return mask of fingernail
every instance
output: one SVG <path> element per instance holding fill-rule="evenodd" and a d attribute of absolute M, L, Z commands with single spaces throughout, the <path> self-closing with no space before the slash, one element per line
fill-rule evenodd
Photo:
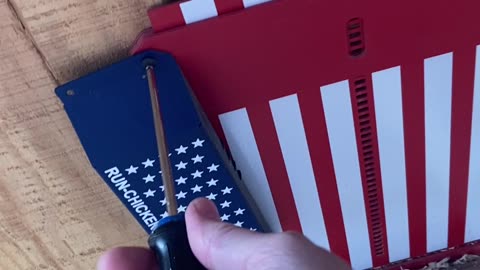
<path fill-rule="evenodd" d="M 194 209 L 197 214 L 203 218 L 214 220 L 216 221 L 220 219 L 220 217 L 217 209 L 215 204 L 209 200 L 201 198 L 202 199 L 197 199 L 193 201 L 191 205 Z"/>

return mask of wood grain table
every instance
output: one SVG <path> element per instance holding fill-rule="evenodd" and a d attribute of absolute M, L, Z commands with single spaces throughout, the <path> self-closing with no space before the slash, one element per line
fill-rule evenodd
<path fill-rule="evenodd" d="M 128 50 L 138 33 L 150 25 L 145 11 L 159 1 L 147 0 L 0 0 L 0 269 L 95 269 L 97 258 L 108 248 L 123 245 L 145 246 L 147 236 L 136 222 L 92 169 L 60 102 L 53 92 L 56 86 L 103 67 L 128 55 Z"/>

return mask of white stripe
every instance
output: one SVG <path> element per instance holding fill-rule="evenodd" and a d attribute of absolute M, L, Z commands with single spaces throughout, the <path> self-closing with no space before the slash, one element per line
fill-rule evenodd
<path fill-rule="evenodd" d="M 372 74 L 373 90 L 374 94 L 377 131 L 382 182 L 388 244 L 389 258 L 391 262 L 403 259 L 410 257 L 407 196 L 405 158 L 403 118 L 401 78 L 401 72 L 400 67 L 389 68 Z"/>
<path fill-rule="evenodd" d="M 250 123 L 246 109 L 240 109 L 219 116 L 220 121 L 230 150 L 238 168 L 242 174 L 242 179 L 271 230 L 275 232 L 281 232 L 282 230 L 265 172 Z"/>
<path fill-rule="evenodd" d="M 214 0 L 191 0 L 184 2 L 180 3 L 180 7 L 186 23 L 188 24 L 196 22 L 207 19 L 213 17 L 218 16 L 218 14 Z"/>
<path fill-rule="evenodd" d="M 308 147 L 300 110 L 296 94 L 270 101 L 270 105 L 274 122 L 282 153 L 294 198 L 302 229 L 302 232 L 316 244 L 328 250 L 329 244 L 320 203 Z"/>
<path fill-rule="evenodd" d="M 354 123 L 348 81 L 343 81 L 326 86 L 321 87 L 321 92 L 323 103 L 332 156 L 342 211 L 351 262 L 352 266 L 356 269 L 364 269 L 372 266 L 372 261 L 369 234 L 367 223 L 365 204 L 361 179 L 356 138 L 354 127 Z"/>
<path fill-rule="evenodd" d="M 469 176 L 467 203 L 466 221 L 465 240 L 466 242 L 480 239 L 480 44 L 476 50 L 476 60 L 475 73 L 474 94 L 472 124 L 471 142 L 470 149 Z"/>
<path fill-rule="evenodd" d="M 448 219 L 449 197 L 450 153 L 451 113 L 452 91 L 452 53 L 442 55 L 433 57 L 425 60 L 424 72 L 425 80 L 425 123 L 426 163 L 426 190 L 427 224 L 427 251 L 429 252 L 448 247 Z"/>
<path fill-rule="evenodd" d="M 256 5 L 263 3 L 269 2 L 273 0 L 243 0 L 243 4 L 245 8 L 246 8 Z"/>

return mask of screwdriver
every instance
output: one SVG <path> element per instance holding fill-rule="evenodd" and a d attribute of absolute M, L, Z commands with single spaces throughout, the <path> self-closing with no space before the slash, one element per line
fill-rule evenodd
<path fill-rule="evenodd" d="M 150 95 L 153 114 L 155 132 L 160 161 L 165 198 L 167 202 L 167 210 L 168 216 L 162 219 L 154 226 L 153 230 L 148 239 L 148 244 L 155 254 L 160 270 L 201 270 L 206 269 L 198 260 L 194 255 L 190 247 L 187 234 L 185 218 L 184 215 L 177 212 L 177 204 L 175 194 L 172 172 L 168 155 L 168 148 L 166 140 L 156 83 L 156 79 L 154 69 L 155 68 L 151 61 L 146 61 L 145 67 L 147 75 L 148 84 Z"/>

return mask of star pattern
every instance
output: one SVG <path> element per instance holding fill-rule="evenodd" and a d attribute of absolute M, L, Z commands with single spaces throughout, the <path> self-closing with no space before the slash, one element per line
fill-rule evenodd
<path fill-rule="evenodd" d="M 181 146 L 175 149 L 176 152 L 177 150 L 177 155 L 181 154 L 183 154 L 181 153 L 186 154 L 186 149 L 187 151 L 188 147 L 184 147 L 182 144 Z"/>
<path fill-rule="evenodd" d="M 179 213 L 184 212 L 186 211 L 186 207 L 182 205 L 180 205 L 177 209 L 177 210 Z"/>
<path fill-rule="evenodd" d="M 200 190 L 204 187 L 202 186 L 195 185 L 195 187 L 191 188 L 191 189 L 193 193 L 200 192 L 202 191 Z"/>
<path fill-rule="evenodd" d="M 234 225 L 238 227 L 242 227 L 242 226 L 244 222 L 237 221 Z"/>
<path fill-rule="evenodd" d="M 233 188 L 225 187 L 225 188 L 221 190 L 223 195 L 227 194 L 231 194 L 231 192 Z"/>
<path fill-rule="evenodd" d="M 236 211 L 233 212 L 237 215 L 242 215 L 245 210 L 245 209 L 238 208 Z"/>
<path fill-rule="evenodd" d="M 217 195 L 219 194 L 215 194 L 211 193 L 207 196 L 205 197 L 210 200 L 215 200 Z"/>
<path fill-rule="evenodd" d="M 145 180 L 145 183 L 152 182 L 154 182 L 155 175 L 153 175 L 153 176 L 149 174 L 145 177 L 141 179 Z"/>
<path fill-rule="evenodd" d="M 219 181 L 212 178 L 210 181 L 206 182 L 210 188 L 210 186 L 216 186 L 216 183 Z"/>
<path fill-rule="evenodd" d="M 194 164 L 199 163 L 201 163 L 204 157 L 205 156 L 201 156 L 197 154 L 194 158 L 190 159 L 192 160 Z"/>
<path fill-rule="evenodd" d="M 177 211 L 181 213 L 185 212 L 189 203 L 195 198 L 202 197 L 209 199 L 216 204 L 220 214 L 221 220 L 238 226 L 256 230 L 259 225 L 248 207 L 228 170 L 223 170 L 224 162 L 212 144 L 200 136 L 186 140 L 177 139 L 177 143 L 173 143 L 169 156 L 174 182 L 177 204 Z M 164 194 L 165 187 L 162 183 L 162 173 L 159 162 L 159 157 L 155 160 L 147 157 L 154 157 L 150 152 L 143 160 L 128 160 L 125 165 L 120 164 L 115 167 L 122 168 L 123 177 L 129 182 L 124 182 L 121 186 L 117 185 L 119 198 L 128 205 L 135 205 L 145 204 L 154 216 L 159 220 L 168 216 L 166 209 L 168 204 Z M 144 224 L 141 213 L 132 213 L 143 226 Z M 123 192 L 134 189 L 136 193 L 129 192 L 129 198 L 125 197 Z"/>
<path fill-rule="evenodd" d="M 209 172 L 217 171 L 218 167 L 220 166 L 218 165 L 213 164 L 210 166 L 206 168 L 210 171 Z"/>
<path fill-rule="evenodd" d="M 167 204 L 167 202 L 166 198 L 162 199 L 160 202 L 162 205 L 163 206 Z"/>
<path fill-rule="evenodd" d="M 225 201 L 224 202 L 220 204 L 222 208 L 230 207 L 231 202 Z"/>
<path fill-rule="evenodd" d="M 137 173 L 138 167 L 135 167 L 132 165 L 128 168 L 124 170 L 127 171 L 128 175 L 133 174 L 131 173 L 135 174 Z"/>
<path fill-rule="evenodd" d="M 201 178 L 203 173 L 203 171 L 200 171 L 196 170 L 195 172 L 191 174 L 193 177 L 193 179 L 197 178 Z"/>
<path fill-rule="evenodd" d="M 185 197 L 187 193 L 187 192 L 180 191 L 180 192 L 175 195 L 177 198 L 177 200 L 181 198 L 185 198 Z"/>
<path fill-rule="evenodd" d="M 201 147 L 203 147 L 203 142 L 204 144 L 205 140 L 200 140 L 198 137 L 197 140 L 191 143 L 194 145 L 194 148 Z"/>
<path fill-rule="evenodd" d="M 186 180 L 188 179 L 181 176 L 180 178 L 174 180 L 177 184 L 178 185 L 182 184 L 186 184 Z"/>
<path fill-rule="evenodd" d="M 178 167 L 177 168 L 177 170 L 186 169 L 186 165 L 189 163 L 185 163 L 182 161 L 174 166 Z"/>
<path fill-rule="evenodd" d="M 151 160 L 147 158 L 147 160 L 141 163 L 144 165 L 144 168 L 151 167 L 153 167 L 153 162 L 154 164 L 155 160 Z"/>
<path fill-rule="evenodd" d="M 170 216 L 169 215 L 167 211 L 166 211 L 160 215 L 162 219 L 163 218 Z"/>
<path fill-rule="evenodd" d="M 146 198 L 151 197 L 153 197 L 156 191 L 154 190 L 148 189 L 148 191 L 146 192 L 144 192 L 144 194 Z"/>

